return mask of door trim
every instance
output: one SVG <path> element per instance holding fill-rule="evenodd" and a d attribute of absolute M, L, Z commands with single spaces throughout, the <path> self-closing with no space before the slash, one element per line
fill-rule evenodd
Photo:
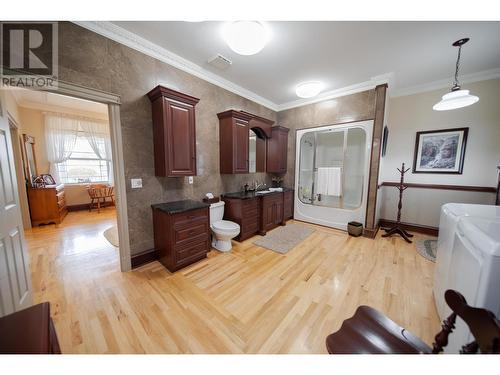
<path fill-rule="evenodd" d="M 131 257 L 128 224 L 128 218 L 126 194 L 126 186 L 121 126 L 120 117 L 120 108 L 121 100 L 119 95 L 74 84 L 59 80 L 57 89 L 46 89 L 45 91 L 102 103 L 108 105 L 108 110 L 113 161 L 114 180 L 116 197 L 117 225 L 119 240 L 120 268 L 122 272 L 131 271 Z M 17 89 L 13 86 L 12 89 Z"/>

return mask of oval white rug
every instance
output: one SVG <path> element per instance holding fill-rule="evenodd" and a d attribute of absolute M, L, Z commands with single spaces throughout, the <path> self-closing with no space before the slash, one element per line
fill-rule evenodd
<path fill-rule="evenodd" d="M 117 228 L 118 227 L 114 226 L 107 229 L 103 232 L 103 234 L 107 241 L 116 247 L 119 247 L 119 240 Z"/>

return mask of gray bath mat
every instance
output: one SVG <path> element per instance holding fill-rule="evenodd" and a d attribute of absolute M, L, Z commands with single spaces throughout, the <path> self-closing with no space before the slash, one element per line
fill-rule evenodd
<path fill-rule="evenodd" d="M 285 226 L 277 228 L 267 233 L 267 235 L 253 242 L 253 244 L 269 249 L 282 254 L 286 253 L 312 234 L 315 230 L 300 224 L 289 224 Z"/>
<path fill-rule="evenodd" d="M 428 240 L 417 240 L 416 243 L 417 252 L 425 258 L 433 262 L 437 261 L 436 260 L 437 248 L 437 240 L 432 240 L 426 239 Z"/>

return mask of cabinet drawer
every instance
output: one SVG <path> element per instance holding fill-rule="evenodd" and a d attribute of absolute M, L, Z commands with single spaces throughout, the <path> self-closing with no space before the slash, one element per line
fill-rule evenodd
<path fill-rule="evenodd" d="M 258 217 L 254 218 L 246 218 L 242 220 L 241 225 L 241 231 L 245 233 L 245 234 L 250 233 L 254 233 L 258 232 L 260 226 L 259 219 Z"/>
<path fill-rule="evenodd" d="M 191 259 L 196 258 L 202 256 L 208 252 L 209 248 L 209 242 L 207 238 L 206 238 L 200 242 L 196 242 L 185 246 L 177 246 L 175 254 L 176 264 L 189 262 Z"/>
<path fill-rule="evenodd" d="M 204 221 L 208 221 L 208 209 L 203 209 L 201 210 L 195 210 L 173 215 L 173 221 L 176 228 L 184 226 L 187 224 L 197 225 L 193 222 Z"/>
<path fill-rule="evenodd" d="M 245 214 L 248 210 L 252 210 L 254 209 L 258 210 L 259 208 L 259 200 L 257 199 L 248 199 L 243 201 L 243 207 Z"/>
<path fill-rule="evenodd" d="M 194 222 L 196 223 L 191 222 L 189 226 L 179 229 L 175 229 L 175 238 L 174 240 L 176 245 L 185 243 L 201 235 L 207 237 L 209 228 L 208 227 L 208 221 L 202 221 L 200 222 Z"/>
<path fill-rule="evenodd" d="M 58 202 L 63 201 L 61 200 L 65 200 L 65 192 L 66 191 L 62 190 L 60 191 L 56 194 L 56 198 Z"/>

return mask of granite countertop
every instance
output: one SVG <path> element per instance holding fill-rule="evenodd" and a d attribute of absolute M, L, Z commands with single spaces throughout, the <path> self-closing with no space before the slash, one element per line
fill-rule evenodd
<path fill-rule="evenodd" d="M 223 197 L 239 199 L 250 199 L 263 196 L 277 194 L 289 191 L 291 191 L 294 189 L 283 187 L 283 191 L 277 191 L 269 193 L 263 194 L 257 194 L 253 191 L 249 192 L 239 191 L 241 192 L 234 192 L 223 194 Z"/>
<path fill-rule="evenodd" d="M 155 204 L 151 205 L 152 209 L 157 209 L 170 214 L 175 214 L 208 207 L 210 205 L 200 201 L 188 200 L 180 200 L 182 201 L 177 201 Z"/>

